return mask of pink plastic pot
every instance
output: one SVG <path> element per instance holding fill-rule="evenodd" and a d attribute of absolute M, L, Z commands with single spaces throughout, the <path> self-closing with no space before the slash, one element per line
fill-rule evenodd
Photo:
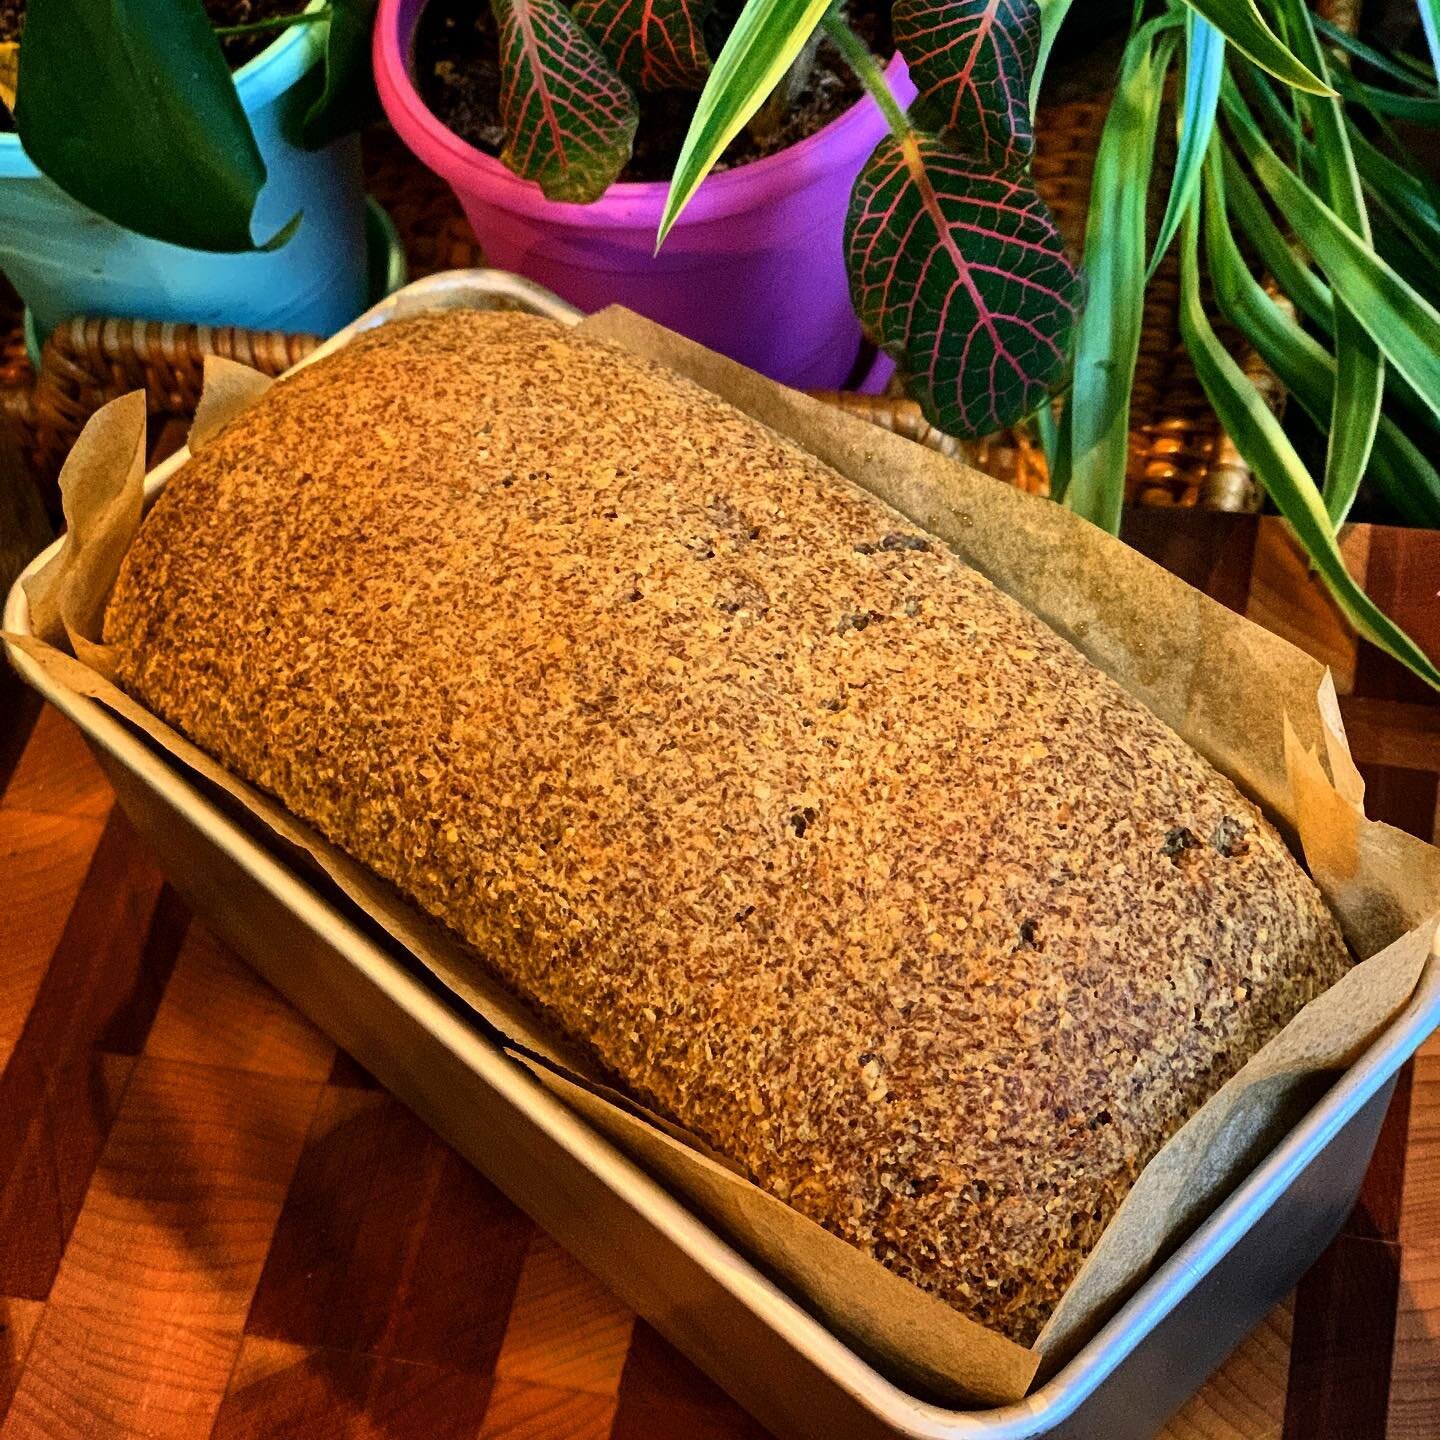
<path fill-rule="evenodd" d="M 867 97 L 816 134 L 776 155 L 707 178 L 657 256 L 653 248 L 667 187 L 664 183 L 618 183 L 590 206 L 555 202 L 444 126 L 424 105 L 411 78 L 413 37 L 425 0 L 380 0 L 373 53 L 378 92 L 392 125 L 420 160 L 450 183 L 466 213 L 489 264 L 528 276 L 588 312 L 618 302 L 780 381 L 798 386 L 837 386 L 851 373 L 860 347 L 860 332 L 850 307 L 842 247 L 843 219 L 854 178 L 886 128 L 878 109 Z M 902 103 L 915 93 L 898 56 L 886 72 Z"/>

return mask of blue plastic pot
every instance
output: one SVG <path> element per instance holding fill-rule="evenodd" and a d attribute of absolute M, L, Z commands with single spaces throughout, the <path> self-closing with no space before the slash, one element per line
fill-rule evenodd
<path fill-rule="evenodd" d="M 0 265 L 32 313 L 41 335 L 74 314 L 104 314 L 328 334 L 352 320 L 368 303 L 365 209 L 358 137 L 349 136 L 318 152 L 301 149 L 296 138 L 314 87 L 301 82 L 323 59 L 321 28 L 312 24 L 291 28 L 235 73 L 235 83 L 268 171 L 254 214 L 255 234 L 272 234 L 299 209 L 304 216 L 294 236 L 277 251 L 234 254 L 192 250 L 147 238 L 107 220 L 70 198 L 36 169 L 13 132 L 0 135 Z"/>

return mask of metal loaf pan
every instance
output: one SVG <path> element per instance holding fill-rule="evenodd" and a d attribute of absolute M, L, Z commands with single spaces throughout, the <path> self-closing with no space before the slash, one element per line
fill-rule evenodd
<path fill-rule="evenodd" d="M 1152 1435 L 1316 1260 L 1353 1207 L 1399 1069 L 1440 1021 L 1440 1004 L 1390 1028 L 1331 1088 L 1290 1134 L 1064 1369 L 1019 1404 L 967 1413 L 937 1406 L 898 1388 L 777 1287 L 706 1224 L 503 1056 L 459 1002 L 428 985 L 311 883 L 219 810 L 185 771 L 154 751 L 105 709 L 54 684 L 21 652 L 9 656 L 23 677 L 79 726 L 117 792 L 119 802 L 192 908 L 274 985 L 657 1328 L 784 1440 L 951 1437 L 955 1440 L 1135 1440 Z M 521 308 L 573 324 L 577 312 L 525 281 L 491 270 L 429 276 L 401 290 L 334 337 L 313 359 L 371 327 L 423 309 L 457 306 Z M 28 634 L 28 607 L 18 582 L 5 607 L 5 628 Z M 187 457 L 182 451 L 146 478 L 150 501 Z"/>

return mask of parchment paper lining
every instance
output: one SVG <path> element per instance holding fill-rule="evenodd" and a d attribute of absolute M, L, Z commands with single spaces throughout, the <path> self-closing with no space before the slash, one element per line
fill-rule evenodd
<path fill-rule="evenodd" d="M 66 687 L 105 705 L 238 803 L 280 842 L 300 852 L 511 1043 L 507 1053 L 629 1155 L 719 1225 L 832 1325 L 904 1382 L 950 1402 L 1002 1404 L 1024 1395 L 1042 1361 L 1048 1374 L 1107 1318 L 1159 1257 L 1207 1214 L 1273 1144 L 1324 1075 L 1344 1069 L 1411 1005 L 1424 1003 L 1440 984 L 1435 942 L 1440 903 L 1440 850 L 1363 816 L 1363 782 L 1349 757 L 1329 676 L 1294 647 L 1218 605 L 1112 538 L 1063 510 L 774 384 L 627 312 L 610 309 L 580 327 L 667 365 L 786 435 L 935 535 L 1065 636 L 1246 790 L 1302 849 L 1362 964 L 1307 1008 L 1189 1121 L 1146 1168 L 1031 1351 L 968 1320 L 740 1177 L 673 1126 L 615 1095 L 590 1063 L 485 974 L 460 942 L 270 799 L 237 779 L 111 684 L 99 624 L 121 560 L 139 526 L 144 445 L 144 397 L 126 396 L 106 407 L 86 426 L 61 475 L 69 533 L 59 554 L 27 586 L 36 638 L 8 637 Z M 206 389 L 190 440 L 195 451 L 270 388 L 246 368 L 207 360 Z"/>

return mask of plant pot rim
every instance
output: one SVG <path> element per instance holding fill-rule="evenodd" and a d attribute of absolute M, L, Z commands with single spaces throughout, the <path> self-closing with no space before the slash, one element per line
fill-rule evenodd
<path fill-rule="evenodd" d="M 266 103 L 293 85 L 323 57 L 324 44 L 319 25 L 293 25 L 233 73 L 234 82 L 243 108 L 248 111 Z M 41 173 L 25 152 L 17 134 L 13 131 L 0 132 L 0 179 L 37 178 Z M 303 11 L 321 9 L 328 0 L 309 0 Z"/>
<path fill-rule="evenodd" d="M 410 64 L 415 34 L 427 0 L 380 0 L 373 40 L 373 60 L 382 104 L 393 127 L 421 158 L 453 185 L 479 182 L 502 195 L 507 208 L 544 218 L 551 224 L 585 228 L 598 223 L 654 226 L 663 210 L 670 181 L 616 181 L 594 202 L 584 204 L 547 200 L 536 183 L 517 176 L 498 160 L 452 131 L 424 104 L 412 77 Z M 770 204 L 776 194 L 787 191 L 816 169 L 815 155 L 843 140 L 876 111 L 875 102 L 867 94 L 815 132 L 771 155 L 708 176 L 690 202 L 680 223 L 720 219 Z M 897 51 L 884 68 L 891 83 L 906 76 L 905 63 Z M 442 170 L 436 150 L 442 152 L 446 163 Z"/>

